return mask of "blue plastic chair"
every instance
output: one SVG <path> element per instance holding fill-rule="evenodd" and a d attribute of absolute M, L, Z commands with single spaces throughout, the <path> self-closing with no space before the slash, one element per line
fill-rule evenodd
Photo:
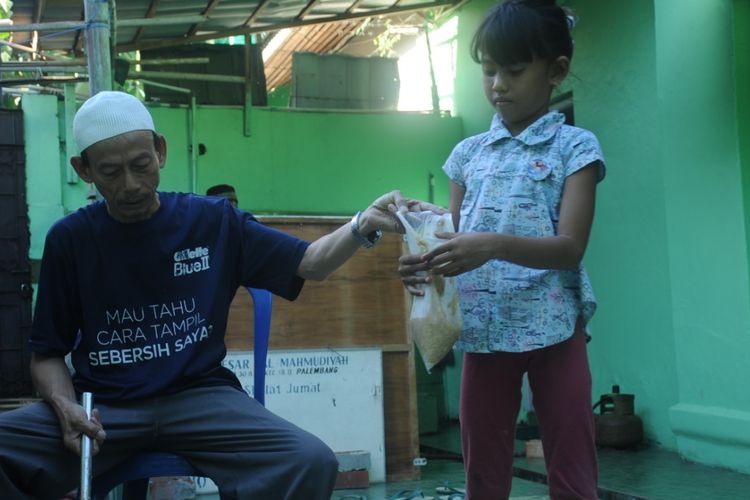
<path fill-rule="evenodd" d="M 176 454 L 161 452 L 141 452 L 93 479 L 91 491 L 93 500 L 104 500 L 110 491 L 122 483 L 129 482 L 128 498 L 145 498 L 148 486 L 148 478 L 170 476 L 193 476 L 204 477 L 203 473 L 194 468 L 188 461 Z M 268 349 L 272 306 L 272 294 L 266 290 L 247 287 L 253 300 L 254 318 L 254 397 L 259 403 L 264 404 L 265 384 L 265 368 Z"/>

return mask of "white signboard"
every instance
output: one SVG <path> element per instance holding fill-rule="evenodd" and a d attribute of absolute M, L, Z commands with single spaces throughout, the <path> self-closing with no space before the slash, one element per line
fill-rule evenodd
<path fill-rule="evenodd" d="M 376 348 L 337 349 L 269 351 L 266 365 L 265 404 L 269 410 L 320 438 L 335 452 L 344 451 L 364 450 L 370 453 L 371 461 L 369 476 L 371 482 L 385 482 L 384 422 L 382 368 L 382 351 Z M 233 371 L 249 394 L 253 395 L 253 351 L 230 351 L 222 364 Z M 216 487 L 208 480 L 196 478 L 199 492 L 216 491 Z"/>

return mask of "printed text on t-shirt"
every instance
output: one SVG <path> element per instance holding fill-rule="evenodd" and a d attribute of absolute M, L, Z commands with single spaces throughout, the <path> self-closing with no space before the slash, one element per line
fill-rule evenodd
<path fill-rule="evenodd" d="M 195 297 L 169 302 L 106 310 L 105 317 L 107 327 L 98 330 L 95 342 L 106 349 L 89 352 L 89 361 L 92 366 L 100 366 L 130 364 L 171 356 L 182 351 L 196 343 L 207 340 L 212 332 L 213 325 L 206 325 L 206 320 L 197 309 Z"/>
<path fill-rule="evenodd" d="M 174 271 L 173 277 L 176 277 L 189 275 L 210 269 L 210 261 L 209 249 L 205 247 L 199 246 L 192 249 L 185 249 L 176 251 L 173 255 L 174 261 L 173 267 Z"/>

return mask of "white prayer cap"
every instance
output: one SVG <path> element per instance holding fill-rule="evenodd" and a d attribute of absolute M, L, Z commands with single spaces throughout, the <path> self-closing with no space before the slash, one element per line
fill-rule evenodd
<path fill-rule="evenodd" d="M 132 95 L 118 91 L 101 91 L 84 102 L 75 115 L 73 124 L 75 136 L 79 152 L 98 142 L 126 133 L 139 130 L 155 131 L 153 120 L 149 112 L 142 102 Z"/>

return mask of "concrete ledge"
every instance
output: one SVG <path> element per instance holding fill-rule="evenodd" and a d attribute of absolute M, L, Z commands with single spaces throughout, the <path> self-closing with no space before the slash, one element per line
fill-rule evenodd
<path fill-rule="evenodd" d="M 675 434 L 728 443 L 734 446 L 750 446 L 750 412 L 746 412 L 727 408 L 679 403 L 669 409 L 670 423 Z"/>
<path fill-rule="evenodd" d="M 679 403 L 669 409 L 670 423 L 677 439 L 677 447 L 680 454 L 689 460 L 709 465 L 725 467 L 750 474 L 750 412 L 746 412 L 727 408 Z"/>
<path fill-rule="evenodd" d="M 369 452 L 361 450 L 354 450 L 356 451 L 334 452 L 338 462 L 338 470 L 343 472 L 361 470 L 369 470 L 371 463 L 371 457 Z"/>

